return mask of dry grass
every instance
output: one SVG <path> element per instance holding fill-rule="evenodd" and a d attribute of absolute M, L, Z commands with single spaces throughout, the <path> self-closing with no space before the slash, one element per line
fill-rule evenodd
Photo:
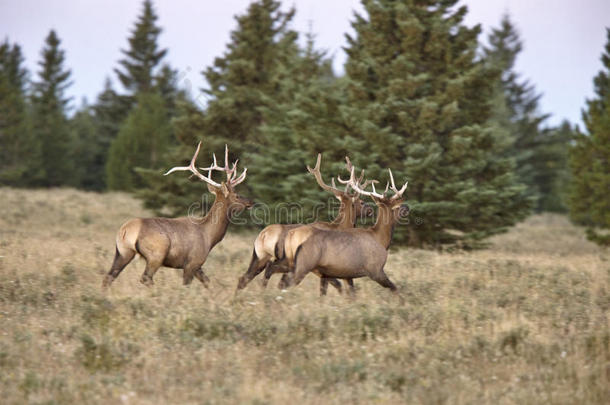
<path fill-rule="evenodd" d="M 144 263 L 132 263 L 104 295 L 99 285 L 113 258 L 115 230 L 129 217 L 146 215 L 137 202 L 123 194 L 91 194 L 68 190 L 34 191 L 0 189 L 0 389 L 3 404 L 33 403 L 44 404 L 97 403 L 151 404 L 282 403 L 488 403 L 492 404 L 605 403 L 610 397 L 610 255 L 587 242 L 581 231 L 559 216 L 535 216 L 506 234 L 495 238 L 491 249 L 472 253 L 442 253 L 398 249 L 392 252 L 386 270 L 403 291 L 404 304 L 370 280 L 357 279 L 357 299 L 350 300 L 331 290 L 325 300 L 318 297 L 317 278 L 311 275 L 298 287 L 283 293 L 272 286 L 263 292 L 256 281 L 234 299 L 233 294 L 238 277 L 247 268 L 254 234 L 235 234 L 234 227 L 212 252 L 204 268 L 213 281 L 210 291 L 195 281 L 189 288 L 183 288 L 178 270 L 162 269 L 157 273 L 155 287 L 148 289 L 138 282 Z"/>

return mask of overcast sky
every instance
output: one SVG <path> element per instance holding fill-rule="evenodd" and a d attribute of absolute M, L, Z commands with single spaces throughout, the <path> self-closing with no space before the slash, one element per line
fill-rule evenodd
<path fill-rule="evenodd" d="M 588 97 L 593 95 L 592 78 L 602 67 L 600 58 L 606 38 L 605 27 L 610 27 L 610 0 L 461 0 L 470 8 L 466 20 L 467 25 L 482 24 L 485 39 L 490 27 L 498 26 L 502 13 L 509 12 L 522 37 L 524 48 L 517 61 L 517 70 L 530 80 L 542 94 L 541 111 L 553 114 L 547 124 L 556 124 L 565 118 L 574 123 L 580 123 L 580 111 Z M 38 72 L 37 62 L 44 39 L 52 27 L 57 31 L 67 55 L 67 65 L 72 71 L 73 84 L 67 92 L 75 98 L 72 106 L 77 106 L 84 95 L 92 103 L 102 88 L 105 77 L 111 77 L 118 88 L 113 70 L 121 56 L 120 49 L 127 47 L 127 37 L 141 9 L 141 0 L 0 0 L 0 35 L 22 46 L 30 72 Z M 225 50 L 230 31 L 235 28 L 234 14 L 243 14 L 250 0 L 154 0 L 162 30 L 160 45 L 169 49 L 167 61 L 181 73 L 181 84 L 191 88 L 193 98 L 202 97 L 199 90 L 205 83 L 200 72 Z M 293 28 L 300 32 L 308 32 L 310 24 L 317 37 L 317 44 L 334 56 L 335 71 L 342 72 L 345 55 L 341 47 L 345 45 L 344 33 L 351 31 L 350 24 L 354 10 L 362 10 L 359 0 L 295 0 L 282 2 L 286 8 L 293 4 L 297 11 Z"/>

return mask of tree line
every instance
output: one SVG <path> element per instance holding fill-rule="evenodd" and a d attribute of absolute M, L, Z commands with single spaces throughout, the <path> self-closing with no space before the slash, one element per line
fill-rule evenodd
<path fill-rule="evenodd" d="M 18 187 L 72 186 L 89 190 L 122 190 L 134 192 L 149 208 L 171 214 L 183 214 L 189 205 L 202 198 L 201 184 L 180 178 L 160 176 L 163 169 L 189 159 L 198 140 L 203 140 L 205 151 L 221 152 L 226 142 L 230 147 L 232 156 L 250 169 L 245 194 L 275 210 L 283 202 L 300 202 L 306 213 L 328 196 L 316 188 L 305 168 L 322 151 L 326 173 L 340 174 L 346 154 L 373 179 L 388 180 L 386 168 L 391 167 L 398 181 L 409 180 L 408 198 L 412 222 L 395 236 L 398 242 L 420 247 L 438 247 L 443 245 L 480 246 L 488 236 L 501 232 L 535 211 L 569 212 L 576 222 L 589 226 L 591 239 L 607 240 L 596 228 L 610 227 L 608 200 L 608 83 L 610 44 L 603 57 L 604 69 L 595 79 L 596 95 L 583 113 L 587 133 L 565 122 L 555 128 L 545 123 L 549 115 L 539 110 L 540 93 L 513 67 L 523 45 L 518 32 L 507 14 L 483 41 L 480 26 L 468 27 L 463 21 L 468 9 L 456 0 L 397 1 L 383 0 L 363 1 L 364 13 L 353 15 L 353 35 L 347 35 L 345 74 L 336 75 L 328 55 L 316 47 L 314 34 L 308 33 L 303 42 L 291 26 L 295 8 L 285 9 L 278 0 L 255 0 L 238 16 L 225 51 L 203 70 L 207 103 L 203 109 L 177 84 L 177 72 L 165 61 L 167 50 L 159 47 L 158 38 L 162 31 L 152 1 L 145 0 L 114 74 L 123 89 L 115 91 L 109 78 L 92 106 L 83 102 L 71 116 L 66 90 L 71 77 L 57 33 L 51 30 L 45 41 L 36 77 L 30 81 L 19 46 L 6 40 L 0 47 L 0 183 Z M 321 214 L 330 216 L 331 205 Z"/>

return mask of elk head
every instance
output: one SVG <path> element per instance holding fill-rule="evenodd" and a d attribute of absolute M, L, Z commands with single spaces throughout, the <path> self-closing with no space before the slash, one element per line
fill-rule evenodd
<path fill-rule="evenodd" d="M 241 196 L 235 191 L 235 187 L 246 179 L 247 167 L 243 171 L 237 178 L 237 159 L 230 167 L 228 157 L 228 146 L 225 144 L 225 161 L 224 166 L 218 166 L 215 154 L 213 154 L 213 163 L 210 167 L 198 168 L 201 170 L 208 171 L 208 177 L 201 174 L 195 165 L 201 145 L 200 141 L 195 152 L 195 153 L 188 166 L 179 167 L 175 167 L 169 170 L 165 175 L 169 174 L 176 171 L 190 171 L 201 180 L 207 183 L 208 190 L 217 197 L 214 204 L 220 204 L 226 208 L 229 217 L 253 206 L 254 202 L 247 198 Z M 213 170 L 224 172 L 226 175 L 226 180 L 219 183 L 211 179 Z"/>
<path fill-rule="evenodd" d="M 331 179 L 331 187 L 324 182 L 320 170 L 321 154 L 318 154 L 316 165 L 313 169 L 311 167 L 307 166 L 308 171 L 314 176 L 319 185 L 323 190 L 331 192 L 340 202 L 342 207 L 349 207 L 352 209 L 354 220 L 357 218 L 370 217 L 374 214 L 374 209 L 361 200 L 358 193 L 350 193 L 349 190 L 350 185 L 347 185 L 344 190 L 337 188 L 333 179 Z M 348 157 L 346 157 L 346 162 L 347 170 L 351 171 L 353 167 Z M 364 170 L 359 179 L 355 180 L 359 183 L 362 182 L 364 175 Z M 366 187 L 369 183 L 367 180 L 362 187 Z"/>
<path fill-rule="evenodd" d="M 360 184 L 363 176 L 362 174 L 359 179 L 355 179 L 354 168 L 351 167 L 349 180 L 343 180 L 339 177 L 337 178 L 340 183 L 350 185 L 356 193 L 361 195 L 370 196 L 380 209 L 380 217 L 384 211 L 392 215 L 387 219 L 394 223 L 408 216 L 409 212 L 409 208 L 407 204 L 402 203 L 406 200 L 403 196 L 408 184 L 408 180 L 399 191 L 396 187 L 391 169 L 388 169 L 390 177 L 390 182 L 386 184 L 386 187 L 383 193 L 376 192 L 375 187 L 376 180 L 368 181 L 363 185 Z M 365 191 L 366 186 L 370 183 L 372 187 L 372 191 Z M 389 189 L 395 194 L 391 196 L 386 195 Z"/>

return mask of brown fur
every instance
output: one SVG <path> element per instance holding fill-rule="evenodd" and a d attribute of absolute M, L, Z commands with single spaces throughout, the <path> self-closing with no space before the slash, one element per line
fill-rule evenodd
<path fill-rule="evenodd" d="M 253 202 L 240 196 L 223 182 L 220 189 L 209 185 L 208 189 L 216 196 L 214 203 L 205 217 L 201 220 L 185 217 L 172 219 L 168 218 L 139 218 L 130 220 L 123 224 L 117 233 L 116 242 L 116 254 L 111 268 L 103 281 L 103 287 L 108 287 L 127 265 L 132 261 L 136 254 L 140 254 L 146 260 L 146 267 L 141 279 L 142 283 L 149 286 L 153 285 L 153 276 L 160 266 L 183 269 L 183 284 L 189 285 L 194 276 L 207 287 L 210 279 L 203 273 L 202 267 L 209 253 L 214 246 L 223 239 L 232 215 L 236 212 L 252 206 Z"/>
<path fill-rule="evenodd" d="M 396 291 L 396 287 L 388 278 L 383 269 L 387 258 L 387 250 L 391 242 L 393 229 L 400 217 L 408 215 L 408 208 L 401 205 L 403 199 L 374 198 L 379 210 L 378 218 L 375 225 L 369 228 L 359 228 L 340 230 L 325 230 L 310 226 L 307 230 L 300 228 L 288 232 L 285 243 L 286 257 L 290 268 L 294 268 L 294 272 L 291 284 L 296 285 L 310 272 L 315 269 L 324 276 L 342 279 L 350 279 L 367 276 L 387 288 Z"/>
<path fill-rule="evenodd" d="M 270 225 L 261 231 L 255 240 L 252 258 L 249 268 L 239 280 L 237 290 L 245 288 L 249 282 L 265 269 L 265 274 L 263 285 L 264 287 L 273 273 L 287 273 L 290 269 L 281 261 L 283 257 L 285 237 L 289 231 L 314 226 L 323 229 L 346 229 L 354 227 L 356 219 L 360 216 L 369 216 L 373 213 L 372 208 L 363 203 L 359 196 L 353 196 L 346 193 L 335 193 L 336 197 L 340 200 L 341 204 L 337 217 L 331 222 L 318 222 L 310 225 L 294 224 L 283 225 L 279 224 Z M 322 295 L 326 294 L 327 284 L 330 283 L 341 292 L 341 285 L 337 280 L 326 278 L 321 273 L 313 272 L 321 277 L 320 290 Z M 284 277 L 279 287 L 285 286 L 286 281 Z M 348 283 L 353 289 L 353 283 Z"/>

